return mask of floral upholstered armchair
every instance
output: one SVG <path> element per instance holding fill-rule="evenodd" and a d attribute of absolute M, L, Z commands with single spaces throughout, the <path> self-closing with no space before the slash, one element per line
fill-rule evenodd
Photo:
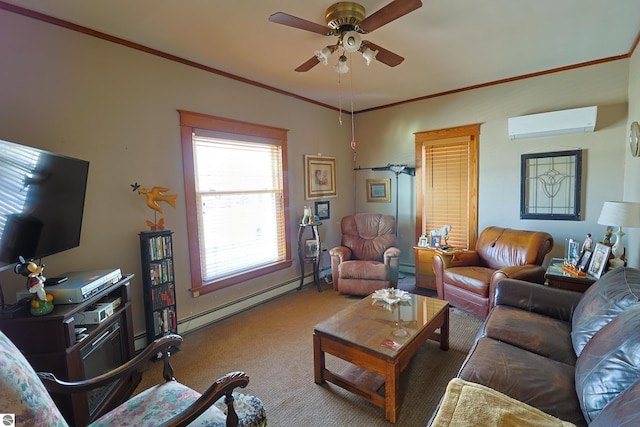
<path fill-rule="evenodd" d="M 394 216 L 372 213 L 358 213 L 342 218 L 341 224 L 342 236 L 342 245 L 330 250 L 332 275 L 334 289 L 342 293 L 357 295 L 367 295 L 379 289 L 397 286 L 400 251 L 397 247 L 396 234 L 396 222 Z"/>
<path fill-rule="evenodd" d="M 145 390 L 96 420 L 89 426 L 220 426 L 266 426 L 266 415 L 264 406 L 257 397 L 233 391 L 236 387 L 245 387 L 249 381 L 248 376 L 241 372 L 230 373 L 218 379 L 203 395 L 175 381 L 169 358 L 169 349 L 180 345 L 182 338 L 178 335 L 168 335 L 158 339 L 137 356 L 119 368 L 98 378 L 75 382 L 64 382 L 47 373 L 36 373 L 17 347 L 0 331 L 0 407 L 5 414 L 15 414 L 15 426 L 32 426 L 63 427 L 68 425 L 47 390 L 57 393 L 85 392 L 93 388 L 101 386 L 129 373 L 148 361 L 159 352 L 164 354 L 164 372 L 165 382 Z"/>

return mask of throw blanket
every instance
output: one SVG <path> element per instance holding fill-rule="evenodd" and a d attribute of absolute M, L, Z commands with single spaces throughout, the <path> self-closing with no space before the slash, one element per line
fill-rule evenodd
<path fill-rule="evenodd" d="M 575 425 L 552 416 L 490 388 L 482 385 L 455 378 L 448 383 L 445 395 L 431 426 L 436 427 L 454 426 L 459 427 L 491 426 L 510 427 L 570 427 Z"/>

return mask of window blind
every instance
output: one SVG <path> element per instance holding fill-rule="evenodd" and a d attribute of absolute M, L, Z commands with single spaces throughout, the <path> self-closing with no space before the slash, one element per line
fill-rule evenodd
<path fill-rule="evenodd" d="M 196 131 L 193 136 L 196 199 L 202 275 L 203 282 L 212 281 L 281 261 L 286 260 L 286 247 L 282 169 L 282 148 L 278 145 L 270 143 L 232 140 L 201 135 Z"/>
<path fill-rule="evenodd" d="M 468 232 L 469 226 L 469 178 L 470 164 L 469 147 L 470 137 L 465 136 L 440 140 L 427 141 L 422 143 L 421 153 L 424 170 L 422 177 L 423 198 L 422 213 L 422 234 L 426 234 L 432 230 L 438 230 L 446 224 L 450 224 L 452 226 L 449 236 L 448 244 L 457 247 L 466 248 L 469 240 Z"/>

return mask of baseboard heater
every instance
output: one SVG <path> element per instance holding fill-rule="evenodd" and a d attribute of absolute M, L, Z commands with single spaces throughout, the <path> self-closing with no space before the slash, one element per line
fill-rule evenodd
<path fill-rule="evenodd" d="M 597 113 L 597 106 L 591 106 L 580 108 L 542 113 L 510 118 L 508 120 L 508 126 L 509 138 L 512 140 L 575 133 L 593 132 L 595 129 Z"/>

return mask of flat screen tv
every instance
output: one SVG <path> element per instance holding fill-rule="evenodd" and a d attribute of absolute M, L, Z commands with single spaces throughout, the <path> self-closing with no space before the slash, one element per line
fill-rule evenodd
<path fill-rule="evenodd" d="M 21 256 L 25 259 L 37 259 L 79 246 L 88 174 L 89 162 L 6 141 L 0 140 L 0 271 L 13 267 Z"/>

